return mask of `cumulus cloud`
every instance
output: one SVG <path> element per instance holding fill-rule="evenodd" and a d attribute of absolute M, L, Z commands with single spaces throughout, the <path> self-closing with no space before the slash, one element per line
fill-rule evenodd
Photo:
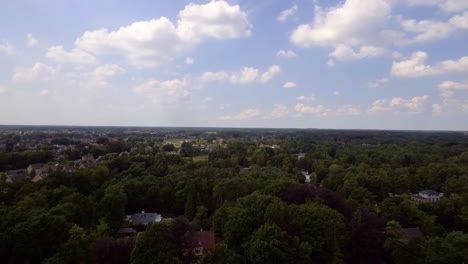
<path fill-rule="evenodd" d="M 282 71 L 281 70 L 280 66 L 276 65 L 273 65 L 269 67 L 268 71 L 264 72 L 261 76 L 260 78 L 260 82 L 265 83 L 269 81 L 273 78 L 278 74 Z"/>
<path fill-rule="evenodd" d="M 427 43 L 445 39 L 451 36 L 460 29 L 467 29 L 468 11 L 463 14 L 454 16 L 446 22 L 431 20 L 422 20 L 418 21 L 414 19 L 406 19 L 399 18 L 399 24 L 404 32 L 397 32 L 395 31 L 392 37 L 395 44 L 400 45 L 407 45 L 412 44 Z"/>
<path fill-rule="evenodd" d="M 325 110 L 324 106 L 323 105 L 313 106 L 308 106 L 301 103 L 297 103 L 295 107 L 296 112 L 303 114 L 303 113 L 312 114 L 322 114 Z"/>
<path fill-rule="evenodd" d="M 184 80 L 170 80 L 161 82 L 156 80 L 149 80 L 133 88 L 133 92 L 138 95 L 148 97 L 155 105 L 162 106 L 170 106 L 178 103 L 182 101 L 187 100 L 190 95 L 190 93 L 187 87 L 187 82 Z"/>
<path fill-rule="evenodd" d="M 380 56 L 386 53 L 386 49 L 381 47 L 369 46 L 361 46 L 358 52 L 354 51 L 351 47 L 341 44 L 337 46 L 336 46 L 334 50 L 330 55 L 330 56 L 335 58 L 336 60 L 343 61 L 349 61 L 358 60 L 366 58 L 370 58 Z"/>
<path fill-rule="evenodd" d="M 387 106 L 387 100 L 385 99 L 377 99 L 379 100 L 374 100 L 370 109 L 369 110 L 370 114 L 371 113 L 383 112 L 391 110 L 391 108 Z"/>
<path fill-rule="evenodd" d="M 1 41 L 0 44 L 0 54 L 3 54 L 9 56 L 13 55 L 14 51 L 14 47 L 7 41 Z"/>
<path fill-rule="evenodd" d="M 250 36 L 251 34 L 249 21 L 246 13 L 237 5 L 230 5 L 224 1 L 212 1 L 206 4 L 200 5 L 191 3 L 184 8 L 179 14 L 177 32 L 180 37 L 185 40 L 194 41 L 199 42 L 204 36 L 220 39 L 236 39 Z"/>
<path fill-rule="evenodd" d="M 276 56 L 281 57 L 288 58 L 292 58 L 298 56 L 293 51 L 289 50 L 279 50 L 276 55 Z"/>
<path fill-rule="evenodd" d="M 53 46 L 47 49 L 45 57 L 59 63 L 66 64 L 92 64 L 96 63 L 96 58 L 92 55 L 86 52 L 79 49 L 74 49 L 69 52 L 64 50 L 63 46 Z"/>
<path fill-rule="evenodd" d="M 139 21 L 112 31 L 105 28 L 86 32 L 74 42 L 77 48 L 97 55 L 120 55 L 127 58 L 130 63 L 138 67 L 152 67 L 171 60 L 187 51 L 207 38 L 226 39 L 235 39 L 251 36 L 250 25 L 246 13 L 237 5 L 230 5 L 224 1 L 212 1 L 204 5 L 192 4 L 187 5 L 179 14 L 179 18 L 176 25 L 167 18 L 163 17 L 146 21 Z"/>
<path fill-rule="evenodd" d="M 286 117 L 289 113 L 289 110 L 287 106 L 282 104 L 274 104 L 274 107 L 271 113 L 270 114 L 265 116 L 264 118 L 269 119 L 277 119 Z"/>
<path fill-rule="evenodd" d="M 457 60 L 448 60 L 440 62 L 434 65 L 426 65 L 425 62 L 428 56 L 425 52 L 419 51 L 414 53 L 413 53 L 409 59 L 396 62 L 395 61 L 392 63 L 392 67 L 391 74 L 396 77 L 411 78 L 427 76 L 446 74 L 451 73 L 459 73 L 468 72 L 468 56 L 464 56 Z"/>
<path fill-rule="evenodd" d="M 462 14 L 453 16 L 450 20 L 449 22 L 456 27 L 460 29 L 468 29 L 468 11 L 466 11 Z"/>
<path fill-rule="evenodd" d="M 296 97 L 296 100 L 301 101 L 315 101 L 316 99 L 315 95 L 313 94 L 309 96 L 304 96 L 304 95 Z"/>
<path fill-rule="evenodd" d="M 185 59 L 185 63 L 188 65 L 190 65 L 194 64 L 194 59 L 190 57 L 188 57 Z"/>
<path fill-rule="evenodd" d="M 292 82 L 286 82 L 285 84 L 284 82 L 283 88 L 290 88 L 288 89 L 292 88 L 295 88 L 297 86 L 296 83 Z"/>
<path fill-rule="evenodd" d="M 421 113 L 424 109 L 424 104 L 429 98 L 429 96 L 425 95 L 423 96 L 419 96 L 408 99 L 403 98 L 399 97 L 395 97 L 390 100 L 384 99 L 380 99 L 373 101 L 372 106 L 369 110 L 369 113 L 373 113 L 391 111 L 395 113 Z"/>
<path fill-rule="evenodd" d="M 288 9 L 282 11 L 280 14 L 277 18 L 278 21 L 283 22 L 287 20 L 287 18 L 293 15 L 298 11 L 298 7 L 297 4 L 294 3 L 292 7 Z"/>
<path fill-rule="evenodd" d="M 221 81 L 228 80 L 230 75 L 229 73 L 222 71 L 218 71 L 220 72 L 207 72 L 203 73 L 200 79 L 203 81 L 208 82 Z"/>
<path fill-rule="evenodd" d="M 31 69 L 22 69 L 16 70 L 15 74 L 14 74 L 12 79 L 15 81 L 27 81 L 42 80 L 46 81 L 48 80 L 52 80 L 56 78 L 59 71 L 59 69 L 57 69 L 40 62 L 36 62 Z"/>
<path fill-rule="evenodd" d="M 0 85 L 0 95 L 5 94 L 8 90 L 5 86 Z"/>
<path fill-rule="evenodd" d="M 366 45 L 379 32 L 381 28 L 388 20 L 390 16 L 392 7 L 388 1 L 382 0 L 348 0 L 335 7 L 324 10 L 318 6 L 315 7 L 314 21 L 313 24 L 304 24 L 300 25 L 295 29 L 290 37 L 291 42 L 301 47 L 320 46 L 335 46 L 340 44 L 351 45 Z"/>
<path fill-rule="evenodd" d="M 321 104 L 317 106 L 311 106 L 305 105 L 301 103 L 297 103 L 295 107 L 296 112 L 301 116 L 303 114 L 312 114 L 318 116 L 355 116 L 363 114 L 360 108 L 360 107 L 349 104 L 343 105 L 339 105 L 334 109 L 326 108 Z"/>
<path fill-rule="evenodd" d="M 460 30 L 468 29 L 468 12 L 456 15 L 446 21 L 404 19 L 400 16 L 392 16 L 392 9 L 399 1 L 385 0 L 346 0 L 339 3 L 335 6 L 325 9 L 315 5 L 314 20 L 311 24 L 301 24 L 290 34 L 290 41 L 296 45 L 305 48 L 315 46 L 330 47 L 334 49 L 329 55 L 339 61 L 346 60 L 350 61 L 385 55 L 388 47 L 394 45 L 399 46 L 426 43 L 445 39 L 452 36 Z M 329 67 L 333 67 L 335 62 L 330 60 L 328 63 Z"/>
<path fill-rule="evenodd" d="M 50 94 L 50 91 L 46 89 L 42 90 L 41 89 L 40 95 L 42 96 L 46 96 Z"/>
<path fill-rule="evenodd" d="M 353 116 L 357 116 L 362 114 L 362 112 L 359 107 L 354 106 L 350 104 L 346 104 L 348 105 L 342 105 L 338 106 L 334 112 L 330 113 L 332 115 L 344 115 Z"/>
<path fill-rule="evenodd" d="M 453 12 L 462 11 L 466 9 L 468 9 L 468 2 L 465 0 L 406 0 L 409 5 L 412 6 L 436 6 L 445 11 L 449 12 Z"/>
<path fill-rule="evenodd" d="M 454 93 L 455 91 L 468 90 L 468 81 L 462 82 L 461 82 L 446 81 L 440 84 L 439 83 L 438 89 L 441 96 L 445 98 L 451 97 Z"/>
<path fill-rule="evenodd" d="M 254 117 L 256 117 L 261 115 L 261 111 L 257 108 L 253 109 L 247 109 L 240 112 L 239 114 L 235 115 L 228 115 L 222 116 L 221 115 L 220 120 L 230 121 L 235 120 L 241 120 L 248 119 Z"/>
<path fill-rule="evenodd" d="M 440 116 L 442 112 L 442 109 L 441 105 L 437 104 L 432 104 L 432 115 L 435 116 Z"/>
<path fill-rule="evenodd" d="M 33 47 L 37 45 L 38 44 L 38 40 L 34 38 L 32 34 L 30 33 L 28 34 L 27 35 L 27 46 L 29 47 Z"/>
<path fill-rule="evenodd" d="M 269 81 L 281 72 L 281 68 L 277 65 L 273 65 L 268 68 L 268 70 L 262 73 L 256 68 L 252 67 L 245 67 L 237 72 L 231 72 L 229 73 L 224 71 L 212 72 L 207 72 L 203 73 L 200 79 L 205 82 L 224 81 L 230 81 L 231 83 L 242 84 L 254 83 L 255 82 L 265 83 Z"/>
<path fill-rule="evenodd" d="M 421 112 L 423 109 L 423 103 L 430 97 L 426 95 L 423 96 L 415 97 L 414 97 L 410 99 L 406 99 L 398 97 L 394 98 L 389 102 L 389 106 L 398 110 L 396 111 L 412 112 L 416 112 L 414 113 Z"/>
<path fill-rule="evenodd" d="M 109 86 L 107 79 L 109 77 L 124 73 L 127 71 L 116 64 L 108 64 L 97 67 L 93 72 L 85 74 L 83 79 L 85 79 L 80 82 L 80 86 L 86 89 L 101 88 L 105 88 Z"/>
<path fill-rule="evenodd" d="M 378 79 L 374 81 L 368 82 L 368 88 L 378 88 L 383 84 L 388 82 L 389 81 L 388 78 L 380 78 L 382 79 Z"/>

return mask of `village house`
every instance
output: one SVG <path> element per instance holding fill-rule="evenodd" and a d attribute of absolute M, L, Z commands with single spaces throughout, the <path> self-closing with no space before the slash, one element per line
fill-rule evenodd
<path fill-rule="evenodd" d="M 310 173 L 306 170 L 303 170 L 302 173 L 304 175 L 305 179 L 305 183 L 310 183 L 311 178 L 311 174 L 308 174 Z"/>
<path fill-rule="evenodd" d="M 147 225 L 153 223 L 158 223 L 162 222 L 163 219 L 161 215 L 156 213 L 146 213 L 143 211 L 140 213 L 136 213 L 132 215 L 127 215 L 127 219 L 126 220 L 130 223 L 134 225 Z"/>
<path fill-rule="evenodd" d="M 428 202 L 433 203 L 439 201 L 444 197 L 444 193 L 439 192 L 432 190 L 425 190 L 418 192 L 418 194 L 412 196 L 411 199 L 419 203 L 424 203 Z"/>
<path fill-rule="evenodd" d="M 9 183 L 13 183 L 18 181 L 23 180 L 27 178 L 27 176 L 24 170 L 12 170 L 8 171 L 5 182 Z"/>
<path fill-rule="evenodd" d="M 43 170 L 43 164 L 41 163 L 37 163 L 39 164 L 33 164 L 29 165 L 27 169 L 26 168 L 27 174 L 31 175 L 30 174 L 34 171 L 36 174 L 41 174 Z"/>
<path fill-rule="evenodd" d="M 134 228 L 130 228 L 126 227 L 128 228 L 120 228 L 117 232 L 118 235 L 121 236 L 125 237 L 128 236 L 134 236 L 137 232 Z"/>
<path fill-rule="evenodd" d="M 199 257 L 215 249 L 215 235 L 214 231 L 189 231 L 184 235 L 183 248 L 182 255 L 187 256 L 190 254 L 195 257 Z"/>

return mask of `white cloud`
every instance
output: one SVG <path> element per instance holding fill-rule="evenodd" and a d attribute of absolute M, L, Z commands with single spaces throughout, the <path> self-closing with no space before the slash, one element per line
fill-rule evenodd
<path fill-rule="evenodd" d="M 234 120 L 241 120 L 250 118 L 254 117 L 259 116 L 261 115 L 261 111 L 257 108 L 255 109 L 247 109 L 240 112 L 239 114 L 235 115 L 229 115 L 221 116 L 220 119 L 223 120 L 229 121 Z"/>
<path fill-rule="evenodd" d="M 383 112 L 391 110 L 391 108 L 387 106 L 387 100 L 385 99 L 377 99 L 379 100 L 374 100 L 370 109 L 369 110 L 370 114 L 371 113 Z"/>
<path fill-rule="evenodd" d="M 328 67 L 331 67 L 329 68 L 334 67 L 336 66 L 336 63 L 332 60 L 328 60 L 327 63 Z"/>
<path fill-rule="evenodd" d="M 340 91 L 334 91 L 333 95 L 334 94 L 336 96 L 340 96 Z"/>
<path fill-rule="evenodd" d="M 413 19 L 408 20 L 401 20 L 400 23 L 401 26 L 404 31 L 414 34 L 411 38 L 405 39 L 402 35 L 402 38 L 394 40 L 396 43 L 404 45 L 420 43 L 427 43 L 440 40 L 445 39 L 451 36 L 457 30 L 457 26 L 454 25 L 448 22 L 444 22 L 429 20 L 425 20 L 417 21 Z"/>
<path fill-rule="evenodd" d="M 460 29 L 468 29 L 468 11 L 466 11 L 462 14 L 453 16 L 449 21 L 451 24 Z"/>
<path fill-rule="evenodd" d="M 456 61 L 452 60 L 448 60 L 440 62 L 434 65 L 425 65 L 424 63 L 428 56 L 425 52 L 419 51 L 412 54 L 412 55 L 409 59 L 397 62 L 393 61 L 392 66 L 391 75 L 398 77 L 410 78 L 444 74 L 453 73 L 459 73 L 468 72 L 468 56 L 462 57 Z"/>
<path fill-rule="evenodd" d="M 281 70 L 280 66 L 276 65 L 271 65 L 273 66 L 270 66 L 267 72 L 265 72 L 261 75 L 260 82 L 265 83 L 269 81 L 273 78 L 278 74 L 282 71 Z"/>
<path fill-rule="evenodd" d="M 388 78 L 380 78 L 382 79 L 378 79 L 374 81 L 368 82 L 368 88 L 378 88 L 383 84 L 388 82 L 389 81 Z"/>
<path fill-rule="evenodd" d="M 40 62 L 36 62 L 31 69 L 22 69 L 16 70 L 15 74 L 14 74 L 12 79 L 15 81 L 23 81 L 46 80 L 52 80 L 56 78 L 59 71 L 59 70 Z"/>
<path fill-rule="evenodd" d="M 264 118 L 269 119 L 277 119 L 285 117 L 289 114 L 289 110 L 287 106 L 282 104 L 274 104 L 274 107 L 271 113 L 270 114 L 265 116 Z"/>
<path fill-rule="evenodd" d="M 28 34 L 27 35 L 27 46 L 29 47 L 33 47 L 37 45 L 38 44 L 38 40 L 34 38 L 32 34 L 30 33 Z"/>
<path fill-rule="evenodd" d="M 280 14 L 277 18 L 278 21 L 283 22 L 287 20 L 287 18 L 293 15 L 298 11 L 298 7 L 297 4 L 294 3 L 292 7 L 288 9 L 282 11 Z"/>
<path fill-rule="evenodd" d="M 126 70 L 115 64 L 108 64 L 97 67 L 93 72 L 85 74 L 82 81 L 80 82 L 80 86 L 86 89 L 101 88 L 105 88 L 109 86 L 109 84 L 106 78 L 120 74 L 126 73 Z"/>
<path fill-rule="evenodd" d="M 401 60 L 405 58 L 403 54 L 397 51 L 394 51 L 392 54 L 392 58 L 396 60 Z"/>
<path fill-rule="evenodd" d="M 190 65 L 194 64 L 194 59 L 190 57 L 188 57 L 185 59 L 185 63 L 188 65 Z"/>
<path fill-rule="evenodd" d="M 293 51 L 289 50 L 279 50 L 276 55 L 276 56 L 281 57 L 288 58 L 292 58 L 298 56 Z"/>
<path fill-rule="evenodd" d="M 256 81 L 259 75 L 259 70 L 255 68 L 251 67 L 246 67 L 241 70 L 241 71 L 236 73 L 232 73 L 230 80 L 233 83 L 242 83 L 240 84 L 251 83 L 255 81 Z"/>
<path fill-rule="evenodd" d="M 296 83 L 292 82 L 286 82 L 285 84 L 284 82 L 283 88 L 295 88 L 297 86 Z"/>
<path fill-rule="evenodd" d="M 105 28 L 93 31 L 88 31 L 78 38 L 75 43 L 77 48 L 98 55 L 114 54 L 126 57 L 131 64 L 140 67 L 152 67 L 170 61 L 179 56 L 201 42 L 206 37 L 221 39 L 235 39 L 251 36 L 250 26 L 246 13 L 237 5 L 232 6 L 224 1 L 212 1 L 204 5 L 188 4 L 179 14 L 179 19 L 176 25 L 165 17 L 145 21 L 135 22 L 127 26 L 122 27 L 115 31 L 110 31 Z"/>
<path fill-rule="evenodd" d="M 115 76 L 113 75 L 121 74 L 126 72 L 126 70 L 122 68 L 118 65 L 114 64 L 106 64 L 96 68 L 94 71 L 94 75 L 98 77 Z"/>
<path fill-rule="evenodd" d="M 338 115 L 342 115 L 357 116 L 362 114 L 360 108 L 349 104 L 345 105 L 342 105 L 338 106 L 334 113 L 330 113 L 333 114 Z"/>
<path fill-rule="evenodd" d="M 298 103 L 297 105 L 296 103 L 295 110 L 298 112 L 302 114 L 302 113 L 313 114 L 322 114 L 325 110 L 323 106 L 324 105 L 312 106 L 308 106 L 301 103 Z"/>
<path fill-rule="evenodd" d="M 315 101 L 316 99 L 316 98 L 314 94 L 313 94 L 309 96 L 302 96 L 304 95 L 296 97 L 296 100 L 301 101 Z"/>
<path fill-rule="evenodd" d="M 461 109 L 462 107 L 462 112 L 466 114 L 468 114 L 468 100 L 465 100 L 464 104 L 463 102 Z"/>
<path fill-rule="evenodd" d="M 64 50 L 63 46 L 53 46 L 47 49 L 45 57 L 59 63 L 66 64 L 92 64 L 96 63 L 96 58 L 92 55 L 84 51 L 77 49 L 73 49 L 72 51 L 68 52 Z"/>
<path fill-rule="evenodd" d="M 5 86 L 0 85 L 0 95 L 5 94 L 8 90 Z"/>
<path fill-rule="evenodd" d="M 448 12 L 453 12 L 462 11 L 468 8 L 468 2 L 465 0 L 407 0 L 408 4 L 412 6 L 419 6 L 423 5 L 428 6 L 437 6 L 441 9 Z"/>
<path fill-rule="evenodd" d="M 227 80 L 229 79 L 229 75 L 228 73 L 223 71 L 218 71 L 220 72 L 207 72 L 203 73 L 200 79 L 203 81 L 207 82 L 222 81 Z"/>
<path fill-rule="evenodd" d="M 230 6 L 226 1 L 210 1 L 209 3 L 202 5 L 194 4 L 192 3 L 188 5 L 179 13 L 179 17 L 177 30 L 180 37 L 185 40 L 198 41 L 205 36 L 221 39 L 235 39 L 251 36 L 250 26 L 246 13 L 237 5 Z"/>
<path fill-rule="evenodd" d="M 386 49 L 381 47 L 369 46 L 361 46 L 358 52 L 355 52 L 351 47 L 341 44 L 337 46 L 336 46 L 334 50 L 330 55 L 340 61 L 350 61 L 380 56 L 386 53 Z"/>
<path fill-rule="evenodd" d="M 187 87 L 187 82 L 184 80 L 170 80 L 162 82 L 155 80 L 150 80 L 133 88 L 133 92 L 138 95 L 144 96 L 150 99 L 155 105 L 162 106 L 167 106 L 176 105 L 180 102 L 187 99 L 191 95 Z"/>
<path fill-rule="evenodd" d="M 315 19 L 312 25 L 306 24 L 302 24 L 295 29 L 290 37 L 290 41 L 301 47 L 308 47 L 316 45 L 323 46 L 335 46 L 340 44 L 351 45 L 366 45 L 370 41 L 374 40 L 375 36 L 383 25 L 389 20 L 392 8 L 390 3 L 385 0 L 348 0 L 336 6 L 324 11 L 318 6 L 315 7 Z"/>
<path fill-rule="evenodd" d="M 442 112 L 442 109 L 441 105 L 437 104 L 432 104 L 432 115 L 435 116 L 440 116 Z"/>
<path fill-rule="evenodd" d="M 42 96 L 46 96 L 50 94 L 50 91 L 46 89 L 42 90 L 41 89 L 40 95 Z"/>
<path fill-rule="evenodd" d="M 245 67 L 238 72 L 234 72 L 228 73 L 224 71 L 212 72 L 206 72 L 201 75 L 200 80 L 205 82 L 224 81 L 228 80 L 232 83 L 243 84 L 258 82 L 265 83 L 269 81 L 273 78 L 280 73 L 281 69 L 278 65 L 271 65 L 268 70 L 261 74 L 257 68 L 249 67 Z"/>
<path fill-rule="evenodd" d="M 14 51 L 14 47 L 7 41 L 4 41 L 0 42 L 0 54 L 2 53 L 8 56 L 9 56 L 13 55 Z"/>
<path fill-rule="evenodd" d="M 440 84 L 439 84 L 438 88 L 441 96 L 445 98 L 451 97 L 454 94 L 455 90 L 468 90 L 468 81 L 461 83 L 450 81 L 446 81 Z"/>
<path fill-rule="evenodd" d="M 399 97 L 395 97 L 390 100 L 384 99 L 375 100 L 372 105 L 368 112 L 373 113 L 391 111 L 395 113 L 421 113 L 424 109 L 424 104 L 429 98 L 429 96 L 425 95 L 423 96 L 419 96 L 408 99 L 401 98 Z"/>
<path fill-rule="evenodd" d="M 400 112 L 408 112 L 417 113 L 422 111 L 424 102 L 430 97 L 426 95 L 423 96 L 415 97 L 414 97 L 410 99 L 406 99 L 398 97 L 394 98 L 389 102 L 389 106 L 395 109 Z"/>

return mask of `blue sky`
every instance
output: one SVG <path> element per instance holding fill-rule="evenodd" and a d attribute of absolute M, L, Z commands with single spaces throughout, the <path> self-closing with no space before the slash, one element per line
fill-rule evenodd
<path fill-rule="evenodd" d="M 288 1 L 280 0 L 258 1 L 237 0 L 229 1 L 155 1 L 21 0 L 3 2 L 0 11 L 0 124 L 71 125 L 273 127 L 377 129 L 423 129 L 468 130 L 468 0 L 357 0 L 335 1 L 306 0 Z"/>

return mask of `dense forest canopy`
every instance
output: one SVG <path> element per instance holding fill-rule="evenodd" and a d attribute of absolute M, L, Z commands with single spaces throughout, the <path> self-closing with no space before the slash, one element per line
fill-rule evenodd
<path fill-rule="evenodd" d="M 5 263 L 301 263 L 468 263 L 468 136 L 461 132 L 443 132 L 280 129 L 155 128 L 58 127 L 0 127 L 0 259 Z M 187 254 L 187 235 L 202 230 L 214 231 L 217 246 L 201 255 Z M 165 221 L 142 226 L 132 225 L 126 216 L 142 212 L 159 213 Z M 36 163 L 47 165 L 49 172 L 38 179 L 39 170 L 30 170 L 24 179 L 8 183 L 9 173 L 14 170 L 24 170 Z M 443 198 L 435 202 L 417 203 L 414 198 L 423 189 L 443 193 Z M 132 227 L 137 234 L 123 236 L 118 230 Z M 419 235 L 411 236 L 410 230 L 417 230 Z"/>

